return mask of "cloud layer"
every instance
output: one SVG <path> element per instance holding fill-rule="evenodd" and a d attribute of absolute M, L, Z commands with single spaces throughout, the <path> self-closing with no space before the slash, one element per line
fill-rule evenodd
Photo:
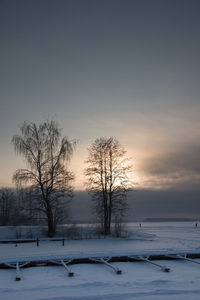
<path fill-rule="evenodd" d="M 142 165 L 142 169 L 144 173 L 146 178 L 144 184 L 153 188 L 169 188 L 173 187 L 182 188 L 192 188 L 200 183 L 200 145 L 194 145 L 180 151 L 162 153 L 155 156 L 149 157 L 143 160 Z"/>

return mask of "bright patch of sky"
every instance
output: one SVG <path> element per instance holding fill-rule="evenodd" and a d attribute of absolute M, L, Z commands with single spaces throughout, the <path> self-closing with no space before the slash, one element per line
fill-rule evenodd
<path fill-rule="evenodd" d="M 108 1 L 78 0 L 69 1 L 59 0 L 9 1 L 1 0 L 0 5 L 0 36 L 1 40 L 0 57 L 0 101 L 1 105 L 0 118 L 0 162 L 1 168 L 0 181 L 1 185 L 10 184 L 13 172 L 22 165 L 22 161 L 16 156 L 10 142 L 13 135 L 19 132 L 19 126 L 25 119 L 38 123 L 47 118 L 53 118 L 60 122 L 64 135 L 80 140 L 71 165 L 76 174 L 76 188 L 83 188 L 84 177 L 82 172 L 87 154 L 87 147 L 99 136 L 115 136 L 128 149 L 128 155 L 132 156 L 136 175 L 141 187 L 159 188 L 187 182 L 190 187 L 199 180 L 200 168 L 199 164 L 200 128 L 199 114 L 200 106 L 199 95 L 200 61 L 199 63 L 200 43 L 199 31 L 200 25 L 199 13 L 200 3 L 195 0 L 139 0 L 112 0 Z"/>

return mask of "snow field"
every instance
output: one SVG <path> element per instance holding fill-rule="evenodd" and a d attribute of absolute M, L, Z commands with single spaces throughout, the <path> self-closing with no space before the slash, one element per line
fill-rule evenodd
<path fill-rule="evenodd" d="M 89 300 L 93 299 L 98 300 L 128 300 L 132 299 L 149 300 L 200 300 L 200 265 L 188 261 L 180 260 L 157 260 L 156 263 L 169 267 L 171 271 L 168 273 L 163 272 L 160 268 L 145 262 L 111 262 L 112 265 L 122 270 L 122 274 L 118 275 L 110 268 L 103 264 L 75 264 L 70 265 L 71 272 L 74 272 L 74 277 L 68 277 L 66 269 L 62 266 L 39 266 L 19 269 L 23 280 L 15 282 L 16 269 L 0 269 L 0 300 L 9 300 L 13 299 L 20 300 L 42 300 L 46 299 L 51 300 Z M 187 249 L 200 252 L 200 229 L 189 223 L 163 224 L 154 224 L 142 224 L 142 229 L 132 225 L 132 233 L 130 239 L 121 239 L 109 238 L 98 240 L 76 240 L 66 241 L 65 246 L 60 242 L 45 241 L 41 242 L 38 248 L 35 243 L 18 244 L 18 247 L 12 244 L 0 244 L 0 260 L 12 257 L 19 258 L 25 256 L 36 256 L 69 254 L 78 255 L 86 255 L 90 253 L 96 254 L 109 252 L 112 253 L 132 252 L 153 251 L 157 250 L 164 251 L 176 249 L 180 250 Z M 194 260 L 200 262 L 200 258 Z"/>

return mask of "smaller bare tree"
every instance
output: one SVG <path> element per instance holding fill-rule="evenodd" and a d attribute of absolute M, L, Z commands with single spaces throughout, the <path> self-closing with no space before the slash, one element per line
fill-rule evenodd
<path fill-rule="evenodd" d="M 92 199 L 95 203 L 95 210 L 101 222 L 104 233 L 106 235 L 110 234 L 113 218 L 119 222 L 121 222 L 126 210 L 127 204 L 126 200 L 127 194 L 132 188 L 132 184 L 129 177 L 129 173 L 132 167 L 128 164 L 128 160 L 125 156 L 126 151 L 120 144 L 116 138 L 110 137 L 112 138 L 100 138 L 95 140 L 88 150 L 89 152 L 88 160 L 85 162 L 89 165 L 85 171 L 85 173 L 87 180 L 87 190 L 92 197 Z"/>

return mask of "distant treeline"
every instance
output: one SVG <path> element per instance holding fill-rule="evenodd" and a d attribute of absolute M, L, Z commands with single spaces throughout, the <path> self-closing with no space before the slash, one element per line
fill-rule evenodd
<path fill-rule="evenodd" d="M 27 188 L 16 189 L 12 188 L 1 188 L 0 191 L 0 226 L 7 226 L 32 225 L 41 225 L 45 223 L 45 217 L 43 213 L 39 211 L 34 208 L 34 199 L 32 195 L 31 190 Z"/>

